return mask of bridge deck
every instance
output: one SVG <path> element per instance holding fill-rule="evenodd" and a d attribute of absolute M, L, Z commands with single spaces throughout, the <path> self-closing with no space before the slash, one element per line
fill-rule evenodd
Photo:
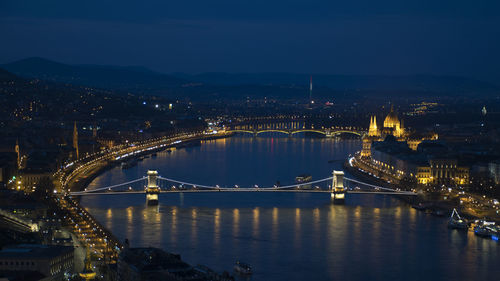
<path fill-rule="evenodd" d="M 287 190 L 283 189 L 256 189 L 258 188 L 250 189 L 238 189 L 234 189 L 206 190 L 177 190 L 161 191 L 160 193 L 166 194 L 171 193 L 200 193 L 223 192 L 277 192 L 300 193 L 331 193 L 331 190 L 322 190 L 306 189 L 302 190 L 298 189 L 291 189 Z M 351 194 L 370 194 L 393 195 L 405 195 L 414 196 L 418 194 L 411 192 L 401 192 L 379 191 L 346 191 L 346 193 Z M 145 194 L 145 191 L 126 191 L 122 192 L 101 192 L 71 193 L 71 195 L 76 196 L 101 195 L 108 195 L 131 194 Z"/>

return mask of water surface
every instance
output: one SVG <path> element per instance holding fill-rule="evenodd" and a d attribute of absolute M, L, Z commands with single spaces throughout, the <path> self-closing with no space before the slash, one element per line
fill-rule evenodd
<path fill-rule="evenodd" d="M 374 195 L 348 195 L 346 205 L 332 205 L 328 194 L 262 193 L 225 193 L 161 194 L 159 207 L 146 207 L 144 195 L 90 196 L 84 198 L 81 203 L 120 239 L 128 238 L 133 246 L 153 246 L 181 254 L 182 258 L 192 264 L 204 264 L 218 271 L 230 270 L 238 258 L 252 265 L 255 272 L 250 280 L 471 280 L 495 280 L 499 277 L 500 246 L 494 241 L 475 237 L 472 232 L 463 233 L 446 229 L 446 218 L 438 218 L 416 211 L 405 204 L 388 196 Z M 198 183 L 225 186 L 254 186 L 271 186 L 278 181 L 283 185 L 293 182 L 296 175 L 307 173 L 318 179 L 330 176 L 333 169 L 340 169 L 344 158 L 360 149 L 361 142 L 357 140 L 316 139 L 299 137 L 289 138 L 269 135 L 255 138 L 242 136 L 206 142 L 200 146 L 175 151 L 171 153 L 159 153 L 158 157 L 146 159 L 137 166 L 126 170 L 115 168 L 96 178 L 90 188 L 122 182 L 144 176 L 148 169 L 155 169 L 163 176 Z"/>

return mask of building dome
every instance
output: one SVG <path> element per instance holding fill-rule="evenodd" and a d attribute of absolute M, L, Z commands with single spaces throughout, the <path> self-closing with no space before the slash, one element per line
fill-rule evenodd
<path fill-rule="evenodd" d="M 392 104 L 391 106 L 391 110 L 384 120 L 384 127 L 387 128 L 391 128 L 398 127 L 400 126 L 400 122 L 396 112 L 394 110 Z"/>

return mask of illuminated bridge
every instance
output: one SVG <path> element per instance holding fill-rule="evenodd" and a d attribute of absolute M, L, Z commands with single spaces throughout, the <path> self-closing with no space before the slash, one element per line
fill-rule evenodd
<path fill-rule="evenodd" d="M 212 192 L 277 192 L 330 193 L 334 203 L 344 203 L 346 193 L 359 194 L 374 194 L 397 195 L 404 195 L 413 196 L 418 194 L 412 192 L 389 188 L 366 183 L 362 182 L 358 180 L 344 177 L 344 171 L 333 171 L 332 175 L 322 179 L 306 182 L 287 185 L 283 186 L 277 185 L 266 187 L 261 187 L 257 185 L 249 187 L 242 187 L 235 185 L 231 187 L 215 185 L 199 184 L 186 181 L 158 176 L 157 171 L 147 171 L 147 176 L 123 183 L 77 192 L 69 193 L 73 196 L 96 195 L 108 195 L 131 194 L 137 193 L 146 194 L 147 204 L 157 204 L 159 199 L 158 195 L 162 193 L 189 193 Z"/>
<path fill-rule="evenodd" d="M 328 127 L 311 125 L 306 125 L 306 121 L 294 121 L 290 122 L 264 123 L 258 123 L 238 125 L 231 125 L 225 128 L 226 132 L 245 133 L 252 134 L 256 136 L 262 133 L 266 133 L 270 132 L 286 134 L 290 136 L 300 133 L 315 133 L 324 135 L 327 137 L 332 137 L 344 134 L 353 134 L 361 137 L 367 132 L 365 128 L 363 128 L 352 126 L 334 126 Z"/>

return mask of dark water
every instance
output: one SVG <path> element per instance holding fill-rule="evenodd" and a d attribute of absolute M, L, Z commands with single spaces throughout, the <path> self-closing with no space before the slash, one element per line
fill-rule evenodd
<path fill-rule="evenodd" d="M 144 195 L 98 196 L 86 196 L 82 202 L 100 221 L 121 239 L 128 238 L 133 246 L 153 246 L 181 254 L 182 258 L 192 264 L 201 263 L 219 271 L 232 269 L 234 262 L 239 259 L 251 264 L 254 269 L 252 280 L 500 280 L 500 245 L 496 242 L 475 237 L 472 232 L 449 231 L 446 227 L 446 218 L 438 218 L 418 212 L 399 201 L 387 196 L 375 195 L 349 195 L 345 205 L 331 205 L 329 194 L 259 193 L 200 193 L 196 194 L 161 194 L 159 207 L 146 207 Z M 360 148 L 360 141 L 336 141 L 328 139 L 285 138 L 272 136 L 265 137 L 236 137 L 203 143 L 201 147 L 196 147 L 158 154 L 157 158 L 146 159 L 137 166 L 127 170 L 114 169 L 99 177 L 90 186 L 98 187 L 142 177 L 148 169 L 158 170 L 160 175 L 196 183 L 249 186 L 256 184 L 270 186 L 279 181 L 283 184 L 292 183 L 297 175 L 308 172 L 316 180 L 329 176 L 333 170 L 341 167 L 342 161 L 327 162 L 343 159 Z"/>

